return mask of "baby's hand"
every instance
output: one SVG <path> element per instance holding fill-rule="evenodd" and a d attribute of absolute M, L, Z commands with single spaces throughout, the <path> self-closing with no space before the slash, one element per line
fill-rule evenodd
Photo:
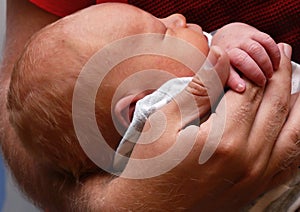
<path fill-rule="evenodd" d="M 230 88 L 238 92 L 243 92 L 245 89 L 245 82 L 241 78 L 237 72 L 238 71 L 258 85 L 263 86 L 266 82 L 266 80 L 271 78 L 274 71 L 278 68 L 280 60 L 280 54 L 278 46 L 270 36 L 246 24 L 240 23 L 234 23 L 226 25 L 217 31 L 212 40 L 212 45 L 216 45 L 224 49 L 228 54 L 231 64 L 230 73 L 227 84 Z"/>

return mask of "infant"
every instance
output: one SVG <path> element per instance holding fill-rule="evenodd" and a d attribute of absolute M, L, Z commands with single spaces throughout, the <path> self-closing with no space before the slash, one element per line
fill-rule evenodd
<path fill-rule="evenodd" d="M 158 19 L 150 14 L 130 5 L 109 3 L 91 7 L 64 18 L 55 23 L 48 26 L 32 37 L 14 68 L 8 95 L 8 106 L 11 122 L 24 145 L 33 156 L 43 164 L 52 168 L 63 174 L 79 179 L 90 173 L 102 171 L 85 154 L 79 143 L 74 130 L 72 114 L 72 102 L 74 87 L 81 70 L 92 56 L 107 45 L 122 38 L 139 34 L 154 33 L 162 35 L 161 43 L 155 44 L 164 49 L 164 38 L 168 36 L 187 42 L 203 54 L 203 58 L 198 61 L 199 69 L 203 63 L 206 55 L 213 66 L 223 87 L 233 73 L 229 71 L 229 59 L 220 48 L 214 47 L 210 50 L 206 37 L 199 26 L 185 23 L 185 19 L 180 15 L 173 15 L 163 19 Z M 138 55 L 121 62 L 110 70 L 105 76 L 98 90 L 95 102 L 95 114 L 98 126 L 105 140 L 111 148 L 116 149 L 122 137 L 115 125 L 115 120 L 123 127 L 123 133 L 130 123 L 136 102 L 154 91 L 152 90 L 144 90 L 134 85 L 126 87 L 117 98 L 113 98 L 117 88 L 125 79 L 143 70 L 162 70 L 166 72 L 168 77 L 162 78 L 153 71 L 153 76 L 143 80 L 147 83 L 155 83 L 158 87 L 172 77 L 194 77 L 193 81 L 187 87 L 192 90 L 203 89 L 200 81 L 193 70 L 176 60 L 159 55 Z M 231 83 L 226 84 L 236 91 L 235 85 L 245 86 L 240 78 L 232 78 Z M 205 106 L 201 114 L 207 114 L 210 109 L 210 101 L 200 102 Z M 191 52 L 181 52 L 189 57 L 194 58 Z M 261 81 L 256 83 L 262 85 Z M 255 77 L 250 80 L 255 81 Z"/>

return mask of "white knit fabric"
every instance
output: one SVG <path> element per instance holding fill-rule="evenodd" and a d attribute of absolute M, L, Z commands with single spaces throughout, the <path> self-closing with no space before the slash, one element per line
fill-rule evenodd
<path fill-rule="evenodd" d="M 182 78 L 175 78 L 168 81 L 164 84 L 157 90 L 151 94 L 146 96 L 142 100 L 137 101 L 132 121 L 129 126 L 122 139 L 117 149 L 117 154 L 115 155 L 114 162 L 113 166 L 116 171 L 121 171 L 125 166 L 127 162 L 127 158 L 119 155 L 121 155 L 129 157 L 143 129 L 145 123 L 148 117 L 157 110 L 161 108 L 172 100 L 172 98 L 182 91 L 192 79 L 192 77 L 184 77 Z"/>

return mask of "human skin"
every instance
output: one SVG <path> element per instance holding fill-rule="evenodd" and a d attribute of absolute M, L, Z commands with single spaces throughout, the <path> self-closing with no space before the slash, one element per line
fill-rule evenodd
<path fill-rule="evenodd" d="M 247 83 L 248 88 L 243 96 L 230 91 L 226 93 L 223 100 L 227 105 L 225 113 L 219 112 L 217 107 L 216 113 L 212 114 L 208 120 L 199 127 L 194 126 L 183 129 L 179 117 L 171 114 L 179 114 L 177 103 L 173 102 L 162 109 L 168 121 L 165 132 L 161 137 L 164 142 L 160 143 L 161 139 L 146 145 L 137 144 L 131 157 L 146 158 L 155 156 L 151 152 L 160 153 L 164 151 L 176 142 L 187 142 L 191 139 L 193 134 L 197 134 L 196 143 L 191 153 L 181 164 L 169 172 L 158 178 L 152 178 L 144 180 L 137 180 L 118 178 L 113 182 L 111 188 L 107 192 L 114 202 L 122 202 L 125 198 L 128 205 L 141 203 L 136 207 L 154 208 L 158 207 L 163 210 L 177 210 L 192 209 L 196 211 L 236 211 L 244 205 L 264 191 L 268 190 L 288 179 L 296 173 L 299 163 L 299 130 L 296 125 L 299 121 L 299 113 L 295 107 L 300 101 L 295 95 L 290 108 L 290 83 L 291 77 L 290 56 L 291 48 L 287 45 L 279 44 L 282 59 L 279 68 L 265 90 L 248 82 Z M 213 123 L 222 123 L 221 119 L 226 113 L 226 122 L 222 140 L 213 156 L 203 165 L 198 165 L 198 158 L 208 135 L 209 130 Z M 161 200 L 165 201 L 166 205 L 156 205 L 156 201 L 151 202 L 151 206 L 146 204 L 146 197 L 138 189 L 143 185 L 148 194 L 159 195 Z M 136 197 L 129 194 L 115 195 L 114 190 L 130 187 L 135 195 L 139 193 L 143 201 L 137 201 Z M 124 171 L 139 171 L 129 164 Z M 185 139 L 176 140 L 181 134 L 185 134 Z M 275 88 L 280 84 L 280 92 Z M 163 177 L 166 182 L 160 182 Z M 170 139 L 170 135 L 174 135 L 173 139 Z M 172 206 L 166 203 L 173 202 Z M 160 118 L 155 115 L 153 119 Z M 237 104 L 229 104 L 233 101 Z M 172 197 L 173 192 L 177 194 Z M 214 125 L 214 129 L 219 127 Z M 276 112 L 276 118 L 273 117 Z M 114 206 L 118 208 L 119 204 Z M 284 49 L 287 53 L 283 53 Z"/>
<path fill-rule="evenodd" d="M 8 164 L 11 168 L 12 173 L 23 189 L 30 193 L 37 202 L 44 202 L 48 199 L 52 199 L 54 205 L 55 204 L 61 201 L 62 197 L 57 197 L 55 194 L 57 190 L 45 185 L 44 183 L 49 182 L 47 183 L 63 182 L 63 178 L 57 177 L 56 179 L 52 177 L 51 171 L 45 169 L 40 166 L 37 161 L 33 160 L 19 141 L 8 120 L 8 114 L 6 108 L 6 100 L 7 90 L 9 85 L 11 73 L 15 62 L 20 55 L 25 44 L 32 34 L 48 24 L 57 20 L 57 17 L 39 9 L 27 1 L 19 0 L 15 1 L 7 1 L 6 37 L 4 47 L 3 60 L 1 65 L 0 80 L 1 87 L 0 98 L 1 117 L 0 122 L 0 138 L 3 154 Z M 45 192 L 41 195 L 41 191 L 46 191 L 48 189 L 49 193 Z M 43 177 L 39 174 L 43 173 Z M 26 179 L 32 179 L 29 181 Z M 36 182 L 33 184 L 30 182 Z M 57 188 L 59 187 L 54 185 Z"/>
<path fill-rule="evenodd" d="M 120 208 L 128 208 L 139 209 L 141 205 L 150 207 L 149 204 L 154 202 L 158 204 L 150 206 L 153 208 L 160 207 L 173 208 L 187 208 L 194 204 L 195 199 L 182 202 L 179 207 L 178 204 L 167 205 L 168 201 L 161 197 L 166 197 L 169 193 L 160 192 L 156 186 L 152 187 L 154 182 L 158 179 L 140 180 L 131 180 L 120 178 L 111 181 L 111 177 L 97 174 L 87 177 L 84 181 L 77 184 L 61 176 L 57 173 L 53 173 L 49 175 L 50 170 L 44 168 L 30 157 L 20 144 L 14 134 L 8 122 L 4 122 L 6 140 L 5 138 L 2 143 L 4 151 L 8 160 L 15 172 L 19 181 L 34 198 L 50 209 L 55 210 L 55 206 L 62 208 L 74 207 L 78 210 L 91 209 L 95 210 L 104 207 L 110 207 L 112 202 L 115 204 L 119 198 L 122 200 L 122 196 L 115 196 L 121 194 L 124 186 L 133 188 L 132 193 L 128 193 L 128 197 L 123 199 L 120 203 Z M 231 138 L 225 136 L 223 144 L 227 141 L 233 145 L 221 146 L 215 157 L 216 165 L 216 175 L 223 177 L 225 164 L 222 159 L 229 158 L 225 161 L 233 163 L 240 160 L 243 155 L 237 154 L 236 149 L 239 149 L 239 145 L 246 140 L 254 118 L 258 107 L 258 103 L 262 98 L 265 103 L 264 108 L 259 110 L 261 115 L 263 111 L 278 110 L 284 113 L 277 120 L 273 120 L 273 114 L 266 114 L 263 120 L 256 121 L 255 133 L 251 131 L 252 136 L 257 135 L 254 133 L 265 134 L 264 130 L 259 130 L 257 125 L 262 126 L 265 122 L 270 121 L 263 126 L 267 127 L 278 122 L 283 123 L 287 115 L 287 110 L 281 111 L 283 105 L 288 105 L 289 100 L 280 97 L 289 95 L 288 85 L 290 78 L 285 70 L 291 70 L 284 56 L 281 66 L 281 70 L 267 88 L 270 91 L 262 95 L 263 88 L 258 87 L 249 83 L 249 88 L 242 96 L 232 92 L 226 93 L 227 102 L 236 102 L 229 105 L 227 113 L 229 116 L 227 135 Z M 273 160 L 268 161 L 269 172 L 266 172 L 264 179 L 268 180 L 273 177 L 275 172 L 280 173 L 281 162 L 288 158 L 287 152 L 292 149 L 298 151 L 293 144 L 300 135 L 296 133 L 300 130 L 294 127 L 295 123 L 299 123 L 299 113 L 294 109 L 291 115 L 280 134 L 279 138 L 275 144 L 272 154 L 268 156 Z M 256 182 L 261 171 L 266 167 L 261 165 L 254 174 L 247 172 L 249 167 L 255 165 L 249 158 L 244 158 L 243 163 L 240 168 L 247 174 L 251 174 L 245 184 L 237 183 L 236 188 L 232 188 L 228 190 L 224 189 L 222 196 L 232 200 L 234 194 L 242 192 L 240 204 L 249 201 L 252 197 L 248 192 L 252 190 L 254 185 L 248 182 Z M 243 105 L 247 106 L 253 99 L 253 95 L 257 102 L 245 112 L 245 134 L 238 132 L 235 133 L 244 135 L 233 136 L 236 128 L 236 117 L 240 115 L 240 111 Z M 295 170 L 290 166 L 286 166 L 291 170 L 282 173 L 286 177 L 278 176 L 270 184 L 268 188 L 289 178 L 291 173 L 287 172 Z M 224 201 L 216 194 L 214 204 L 221 205 L 235 207 L 240 205 L 229 205 L 233 202 Z M 262 139 L 256 139 L 249 137 L 249 141 L 256 141 L 261 145 L 265 143 L 269 135 L 264 135 Z M 253 148 L 257 145 L 253 145 L 250 151 L 254 154 L 251 158 L 258 154 L 257 150 L 264 150 L 268 151 L 272 147 L 266 148 Z M 160 179 L 161 185 L 171 186 L 169 177 L 163 176 Z M 257 182 L 261 186 L 261 190 L 252 191 L 253 197 L 266 188 Z M 188 165 L 195 167 L 198 173 L 202 172 L 196 163 Z M 282 86 L 283 80 L 285 84 L 279 94 L 277 91 L 278 85 Z M 266 162 L 265 158 L 259 158 L 258 165 Z M 221 181 L 220 188 L 229 186 L 226 183 Z M 139 195 L 137 194 L 146 193 L 151 194 L 152 188 L 155 195 Z M 276 138 L 270 136 L 270 143 L 274 144 Z M 182 166 L 173 171 L 182 173 Z M 232 173 L 234 179 L 241 177 L 236 173 Z M 137 185 L 145 189 L 137 191 Z M 232 138 L 236 138 L 236 143 L 230 142 Z M 286 138 L 295 136 L 286 143 Z M 278 98 L 274 99 L 272 97 L 274 92 Z M 190 157 L 198 157 L 197 152 Z M 279 133 L 281 129 L 276 129 L 275 133 Z M 208 120 L 204 126 L 210 125 Z M 56 195 L 59 189 L 61 195 Z M 17 160 L 13 155 L 18 154 Z M 299 99 L 295 106 L 299 105 Z M 15 141 L 11 147 L 11 141 Z M 31 170 L 30 174 L 25 170 Z M 74 203 L 70 197 L 75 199 Z M 41 190 L 46 192 L 41 194 Z M 25 168 L 20 170 L 21 166 Z M 30 182 L 25 179 L 31 179 Z M 81 202 L 80 199 L 86 200 Z M 34 16 L 31 12 L 30 16 Z M 104 202 L 104 194 L 106 198 Z M 207 132 L 204 127 L 204 132 Z"/>
<path fill-rule="evenodd" d="M 227 83 L 232 89 L 236 88 L 238 85 L 238 83 L 242 83 L 241 77 L 237 74 L 236 70 L 240 70 L 247 78 L 255 82 L 259 85 L 264 85 L 268 79 L 270 79 L 279 66 L 280 54 L 278 49 L 273 39 L 268 35 L 250 26 L 243 23 L 231 23 L 224 26 L 218 30 L 214 37 L 212 41 L 212 45 L 216 45 L 220 47 L 226 51 L 230 59 L 231 66 L 230 71 L 230 76 Z M 243 30 L 247 30 L 247 34 L 242 33 L 240 34 Z M 234 40 L 234 42 L 228 42 L 228 40 Z M 239 39 L 235 39 L 238 34 Z M 266 55 L 270 55 L 267 58 Z"/>
<path fill-rule="evenodd" d="M 128 5 L 105 4 L 88 9 L 61 20 L 43 29 L 31 39 L 14 69 L 8 94 L 8 106 L 10 114 L 10 120 L 24 144 L 35 157 L 50 163 L 57 171 L 70 173 L 77 179 L 89 172 L 99 171 L 99 168 L 89 161 L 78 142 L 72 124 L 72 97 L 76 79 L 84 65 L 90 57 L 107 45 L 118 39 L 143 33 L 155 33 L 161 36 L 157 41 L 158 48 L 163 47 L 165 42 L 164 38 L 171 36 L 181 42 L 185 41 L 197 48 L 202 57 L 196 62 L 201 64 L 208 51 L 208 47 L 206 39 L 199 27 L 197 32 L 186 27 L 186 23 L 181 21 L 176 14 L 161 21 L 149 14 Z M 115 108 L 116 104 L 125 109 L 134 103 L 130 97 L 139 96 L 135 101 L 145 96 L 144 89 L 136 86 L 126 87 L 121 95 L 112 102 L 112 98 L 117 88 L 125 79 L 141 70 L 153 69 L 162 70 L 172 77 L 192 76 L 193 72 L 177 62 L 163 57 L 145 55 L 126 60 L 118 65 L 107 73 L 100 87 L 96 101 L 96 115 L 98 119 L 99 127 L 109 145 L 115 148 L 120 139 L 120 135 L 114 130 L 115 126 L 111 119 L 111 108 Z M 120 22 L 120 16 L 110 17 L 110 25 L 104 25 L 98 20 L 116 12 L 120 13 L 126 21 Z M 153 84 L 153 80 L 162 84 L 166 79 L 154 73 L 148 77 L 146 81 Z M 227 71 L 219 69 L 219 75 L 224 86 L 228 75 Z M 164 21 L 172 22 L 171 27 L 165 26 Z M 192 53 L 184 52 L 181 48 L 181 53 L 193 57 Z M 205 113 L 209 110 L 209 103 L 200 105 L 207 105 Z"/>

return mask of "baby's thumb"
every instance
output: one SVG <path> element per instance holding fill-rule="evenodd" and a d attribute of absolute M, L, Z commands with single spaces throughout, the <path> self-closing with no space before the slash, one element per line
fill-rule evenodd
<path fill-rule="evenodd" d="M 213 46 L 210 51 L 207 58 L 204 63 L 200 69 L 195 75 L 192 80 L 184 90 L 180 93 L 163 109 L 165 112 L 172 113 L 171 116 L 174 116 L 174 114 L 179 112 L 180 116 L 175 116 L 181 119 L 181 128 L 194 121 L 203 118 L 208 112 L 212 111 L 212 108 L 218 100 L 224 93 L 224 86 L 226 82 L 229 75 L 230 66 L 229 59 L 226 53 L 221 49 L 219 47 Z"/>

